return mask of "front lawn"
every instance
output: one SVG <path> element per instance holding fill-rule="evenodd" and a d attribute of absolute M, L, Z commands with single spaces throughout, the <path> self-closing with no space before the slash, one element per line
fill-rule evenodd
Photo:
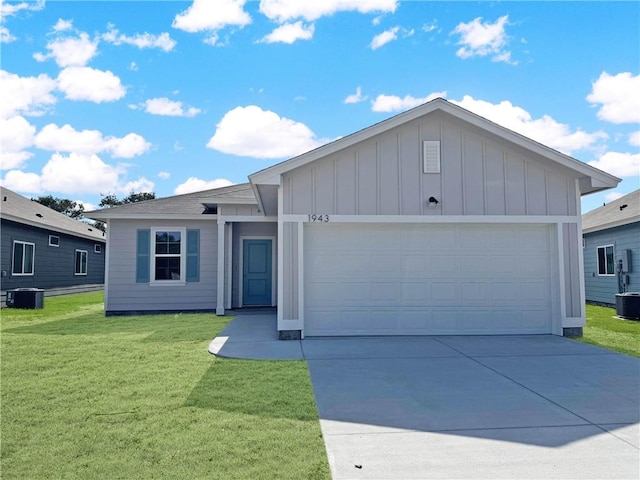
<path fill-rule="evenodd" d="M 51 478 L 106 479 L 182 478 L 195 479 L 294 479 L 330 477 L 314 399 L 305 361 L 246 361 L 213 358 L 207 351 L 207 345 L 231 318 L 205 314 L 163 315 L 104 318 L 101 293 L 46 298 L 44 310 L 3 309 L 1 324 L 1 474 L 3 479 Z"/>
<path fill-rule="evenodd" d="M 586 319 L 587 325 L 583 330 L 583 337 L 576 340 L 595 345 L 630 355 L 640 357 L 640 321 L 625 320 L 615 317 L 616 313 L 616 309 L 592 305 L 586 305 Z"/>

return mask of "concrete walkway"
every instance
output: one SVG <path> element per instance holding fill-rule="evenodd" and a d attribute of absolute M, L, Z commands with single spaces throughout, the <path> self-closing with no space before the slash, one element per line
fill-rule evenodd
<path fill-rule="evenodd" d="M 277 341 L 274 315 L 239 316 L 209 345 L 212 354 L 234 358 L 307 359 L 333 479 L 524 478 L 606 479 L 640 478 L 640 360 L 556 336 L 493 336 L 318 338 L 295 341 Z"/>

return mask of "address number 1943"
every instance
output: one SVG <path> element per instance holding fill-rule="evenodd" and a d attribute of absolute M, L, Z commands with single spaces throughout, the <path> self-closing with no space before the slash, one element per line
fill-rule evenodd
<path fill-rule="evenodd" d="M 330 220 L 329 215 L 323 214 L 312 214 L 308 215 L 308 221 L 312 223 L 328 223 Z"/>

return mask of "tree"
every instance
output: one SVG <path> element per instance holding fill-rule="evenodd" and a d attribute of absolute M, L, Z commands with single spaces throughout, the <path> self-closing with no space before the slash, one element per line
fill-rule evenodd
<path fill-rule="evenodd" d="M 100 207 L 105 207 L 109 208 L 115 206 L 122 205 L 155 199 L 155 192 L 141 192 L 137 193 L 131 192 L 129 195 L 121 199 L 119 199 L 115 194 L 104 195 L 102 199 L 99 204 Z"/>
<path fill-rule="evenodd" d="M 58 198 L 51 195 L 39 196 L 38 198 L 30 199 L 70 217 L 79 220 L 83 218 L 84 208 L 84 204 L 67 199 Z"/>

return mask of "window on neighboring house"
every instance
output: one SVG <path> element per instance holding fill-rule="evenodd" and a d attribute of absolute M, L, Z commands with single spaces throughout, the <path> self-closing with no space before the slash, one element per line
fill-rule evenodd
<path fill-rule="evenodd" d="M 614 247 L 613 245 L 609 245 L 605 246 L 601 246 L 597 247 L 598 271 L 598 275 L 615 275 Z"/>
<path fill-rule="evenodd" d="M 94 253 L 101 253 L 102 251 L 102 246 L 99 244 L 94 244 Z"/>
<path fill-rule="evenodd" d="M 153 259 L 151 263 L 152 271 L 152 281 L 164 282 L 165 281 L 184 281 L 184 262 L 183 247 L 184 229 L 154 229 L 152 239 L 152 251 Z"/>
<path fill-rule="evenodd" d="M 12 275 L 34 275 L 35 244 L 21 241 L 13 241 L 13 254 Z"/>
<path fill-rule="evenodd" d="M 59 247 L 60 243 L 60 237 L 58 236 L 53 235 L 49 235 L 49 246 Z"/>
<path fill-rule="evenodd" d="M 87 275 L 87 257 L 88 252 L 85 250 L 75 250 L 75 275 Z"/>

